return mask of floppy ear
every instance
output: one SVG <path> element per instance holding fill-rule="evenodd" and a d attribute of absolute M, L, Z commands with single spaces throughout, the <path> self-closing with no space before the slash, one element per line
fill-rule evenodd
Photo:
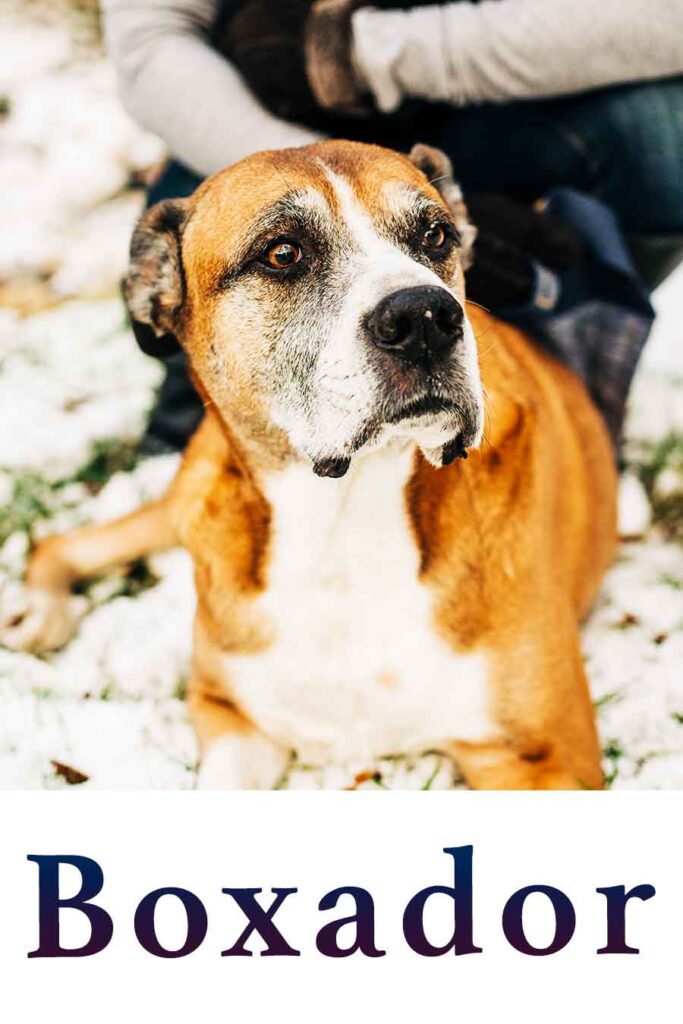
<path fill-rule="evenodd" d="M 134 230 L 130 248 L 129 270 L 123 282 L 123 294 L 130 315 L 132 328 L 139 346 L 147 354 L 163 358 L 180 350 L 178 335 L 185 290 L 181 251 L 182 230 L 187 216 L 187 204 L 182 200 L 164 200 L 145 212 Z"/>
<path fill-rule="evenodd" d="M 463 262 L 466 270 L 471 264 L 473 256 L 473 245 L 478 231 L 469 219 L 467 210 L 460 187 L 454 179 L 451 161 L 441 150 L 419 143 L 414 145 L 409 155 L 410 159 L 423 173 L 440 194 L 453 214 L 462 242 Z"/>

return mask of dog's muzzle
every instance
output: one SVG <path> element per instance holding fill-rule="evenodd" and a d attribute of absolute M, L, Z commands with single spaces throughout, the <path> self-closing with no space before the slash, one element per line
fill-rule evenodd
<path fill-rule="evenodd" d="M 464 367 L 466 358 L 465 333 L 466 324 L 463 306 L 446 288 L 429 285 L 404 288 L 386 295 L 362 320 L 363 335 L 378 383 L 377 407 L 369 414 L 367 428 L 355 438 L 350 452 L 314 460 L 313 469 L 318 476 L 339 478 L 348 471 L 353 453 L 380 433 L 384 426 L 394 427 L 405 422 L 408 432 L 414 432 L 423 451 L 434 465 L 448 465 L 458 458 L 467 458 L 467 447 L 478 434 L 476 408 Z M 452 426 L 450 439 L 439 440 L 439 434 L 448 433 Z M 426 439 L 436 436 L 433 443 Z"/>

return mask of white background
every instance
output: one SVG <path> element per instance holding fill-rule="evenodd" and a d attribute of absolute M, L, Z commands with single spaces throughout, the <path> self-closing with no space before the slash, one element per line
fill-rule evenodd
<path fill-rule="evenodd" d="M 301 793 L 7 794 L 0 797 L 0 959 L 5 1021 L 82 1024 L 115 1021 L 207 1021 L 360 1022 L 473 1019 L 536 1022 L 541 1020 L 597 1022 L 602 1016 L 627 1022 L 680 1019 L 681 914 L 683 907 L 681 856 L 683 793 L 521 794 L 435 793 Z M 24 859 L 27 854 L 80 854 L 97 859 L 105 872 L 105 886 L 98 900 L 114 917 L 115 935 L 108 950 L 89 959 L 29 960 L 25 954 L 37 945 L 37 867 Z M 483 954 L 423 959 L 407 948 L 400 921 L 406 902 L 418 889 L 435 884 L 452 885 L 453 863 L 442 847 L 474 844 L 474 933 Z M 209 915 L 209 932 L 201 948 L 185 959 L 159 960 L 139 948 L 132 929 L 135 906 L 148 891 L 165 886 L 187 887 L 203 900 Z M 553 884 L 572 898 L 577 916 L 576 934 L 564 951 L 549 957 L 526 957 L 509 947 L 499 925 L 503 906 L 514 890 L 529 884 Z M 303 952 L 300 958 L 220 958 L 220 950 L 232 945 L 246 922 L 222 887 L 299 887 L 275 918 L 289 942 Z M 351 913 L 349 902 L 323 914 L 316 907 L 325 891 L 345 884 L 366 887 L 376 899 L 376 944 L 388 954 L 382 958 L 325 959 L 315 949 L 315 932 L 325 922 Z M 654 899 L 629 904 L 627 941 L 643 950 L 639 956 L 596 956 L 605 939 L 605 901 L 597 886 L 655 884 Z M 535 896 L 527 906 L 527 937 L 542 946 L 553 933 L 544 898 Z M 169 946 L 182 944 L 181 918 L 167 905 L 159 915 L 159 938 Z M 448 900 L 430 909 L 427 927 L 434 942 L 444 938 L 452 907 Z M 63 944 L 86 938 L 79 914 L 63 914 Z M 75 892 L 77 877 L 64 872 L 63 896 Z"/>

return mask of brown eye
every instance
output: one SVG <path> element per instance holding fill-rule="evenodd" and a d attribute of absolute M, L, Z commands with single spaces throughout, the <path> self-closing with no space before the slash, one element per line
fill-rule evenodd
<path fill-rule="evenodd" d="M 297 243 L 283 240 L 280 240 L 267 247 L 263 254 L 262 261 L 274 270 L 284 270 L 292 266 L 300 261 L 303 255 L 301 247 Z"/>
<path fill-rule="evenodd" d="M 440 223 L 433 224 L 425 231 L 422 242 L 423 247 L 427 249 L 433 250 L 442 249 L 448 238 L 448 232 L 446 226 Z"/>

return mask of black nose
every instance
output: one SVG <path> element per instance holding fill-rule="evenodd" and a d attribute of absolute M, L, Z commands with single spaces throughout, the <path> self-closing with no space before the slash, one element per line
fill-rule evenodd
<path fill-rule="evenodd" d="M 427 368 L 446 357 L 461 338 L 464 315 L 462 305 L 448 292 L 439 286 L 422 286 L 399 290 L 385 297 L 367 318 L 367 329 L 372 342 L 381 349 L 391 352 L 409 362 Z"/>

